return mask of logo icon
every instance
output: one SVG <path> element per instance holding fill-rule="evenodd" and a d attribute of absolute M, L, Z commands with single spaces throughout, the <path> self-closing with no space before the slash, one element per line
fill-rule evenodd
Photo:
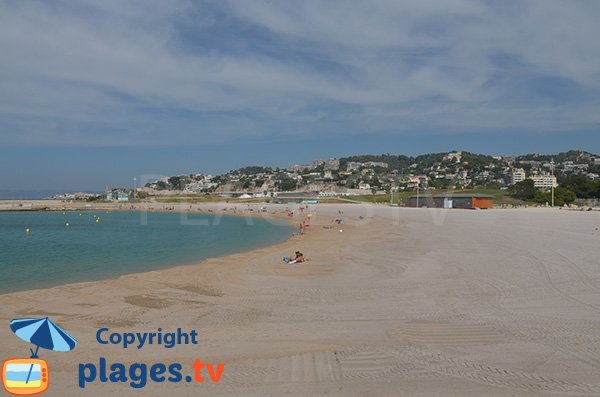
<path fill-rule="evenodd" d="M 46 360 L 30 358 L 31 359 L 9 359 L 4 361 L 2 369 L 2 380 L 5 390 L 10 393 L 16 395 L 30 395 L 44 393 L 48 387 L 49 377 L 48 366 Z"/>
<path fill-rule="evenodd" d="M 8 393 L 21 396 L 39 394 L 45 392 L 49 385 L 49 369 L 46 361 L 38 358 L 39 347 L 55 351 L 69 351 L 75 348 L 77 341 L 71 336 L 47 318 L 33 318 L 13 319 L 10 324 L 11 330 L 20 338 L 36 346 L 36 350 L 30 349 L 31 358 L 13 358 L 5 360 L 2 366 L 2 382 L 5 389 Z"/>

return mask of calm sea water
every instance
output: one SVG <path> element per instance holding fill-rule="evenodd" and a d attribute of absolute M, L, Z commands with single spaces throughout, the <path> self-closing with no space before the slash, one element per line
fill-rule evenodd
<path fill-rule="evenodd" d="M 137 212 L 87 212 L 0 212 L 0 293 L 52 286 L 71 282 L 113 278 L 120 275 L 196 262 L 203 259 L 251 249 L 283 241 L 292 234 L 292 228 L 286 224 L 253 217 L 251 221 L 243 217 L 171 213 L 148 213 L 146 226 L 142 221 L 142 215 Z M 101 218 L 97 223 L 95 216 Z"/>

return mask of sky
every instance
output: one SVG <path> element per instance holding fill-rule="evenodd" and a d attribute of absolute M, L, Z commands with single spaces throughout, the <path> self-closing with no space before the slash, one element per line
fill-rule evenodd
<path fill-rule="evenodd" d="M 600 152 L 600 1 L 509 0 L 501 1 L 474 0 L 276 1 L 257 0 L 171 1 L 133 0 L 28 1 L 8 0 L 0 1 L 0 189 L 33 189 L 100 190 L 108 186 L 129 186 L 134 176 L 141 180 L 182 173 L 218 173 L 246 165 L 287 166 L 316 159 L 364 153 L 418 154 L 454 150 L 465 150 L 490 154 L 550 153 L 574 149 Z"/>

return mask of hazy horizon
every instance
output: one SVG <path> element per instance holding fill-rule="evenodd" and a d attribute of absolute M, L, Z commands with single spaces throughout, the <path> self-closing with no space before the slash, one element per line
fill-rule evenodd
<path fill-rule="evenodd" d="M 56 194 L 79 191 L 96 192 L 102 192 L 108 187 L 125 187 L 129 188 L 133 186 L 133 177 L 137 178 L 137 186 L 140 186 L 140 180 L 143 184 L 166 176 L 183 175 L 195 173 L 216 174 L 223 174 L 229 171 L 246 166 L 267 166 L 284 169 L 289 167 L 294 164 L 300 164 L 309 163 L 315 160 L 320 159 L 348 157 L 354 155 L 378 155 L 383 154 L 415 156 L 432 153 L 447 152 L 456 150 L 463 151 L 468 151 L 463 148 L 450 148 L 452 149 L 424 152 L 399 153 L 391 152 L 361 152 L 351 153 L 339 156 L 331 155 L 326 155 L 318 157 L 308 158 L 302 161 L 296 161 L 292 163 L 283 163 L 277 164 L 268 161 L 264 162 L 256 162 L 241 163 L 235 162 L 235 166 L 218 169 L 211 171 L 195 168 L 185 169 L 181 166 L 171 166 L 165 165 L 165 169 L 178 170 L 181 171 L 165 172 L 156 171 L 148 172 L 142 172 L 132 175 L 123 175 L 114 179 L 121 182 L 118 183 L 108 183 L 103 186 L 97 185 L 86 188 L 82 185 L 71 185 L 70 187 L 34 188 L 30 187 L 14 188 L 5 187 L 0 189 L 0 198 L 11 199 L 22 199 L 44 198 Z M 595 154 L 599 154 L 593 151 L 576 148 L 554 151 L 531 151 L 519 153 L 495 153 L 475 152 L 473 153 L 493 156 L 497 155 L 506 156 L 516 156 L 528 154 L 555 154 L 572 150 L 586 151 Z M 189 151 L 193 151 L 195 148 L 184 148 Z M 81 170 L 70 170 L 79 173 Z M 184 161 L 182 164 L 189 163 Z M 37 194 L 31 195 L 32 192 Z"/>

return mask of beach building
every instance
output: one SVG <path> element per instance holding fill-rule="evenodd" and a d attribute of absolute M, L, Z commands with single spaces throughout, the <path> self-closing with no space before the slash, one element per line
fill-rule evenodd
<path fill-rule="evenodd" d="M 305 198 L 314 198 L 318 196 L 319 192 L 315 191 L 298 191 L 294 192 L 276 192 L 273 196 L 280 198 L 300 199 Z"/>
<path fill-rule="evenodd" d="M 292 204 L 301 203 L 314 204 L 318 203 L 319 192 L 315 191 L 299 191 L 295 192 L 278 192 L 274 193 L 274 202 L 279 203 L 285 203 Z"/>
<path fill-rule="evenodd" d="M 125 202 L 129 201 L 132 197 L 133 195 L 133 191 L 128 190 L 124 189 L 113 189 L 111 190 L 110 190 L 105 193 L 106 199 L 106 200 L 111 201 Z"/>
<path fill-rule="evenodd" d="M 346 192 L 334 191 L 320 191 L 318 195 L 320 196 L 318 197 L 333 197 L 346 196 L 350 195 L 350 194 Z"/>
<path fill-rule="evenodd" d="M 412 196 L 408 197 L 405 203 L 407 207 L 447 208 L 478 209 L 488 209 L 493 207 L 493 202 L 494 196 L 476 193 L 446 193 L 438 195 Z"/>

